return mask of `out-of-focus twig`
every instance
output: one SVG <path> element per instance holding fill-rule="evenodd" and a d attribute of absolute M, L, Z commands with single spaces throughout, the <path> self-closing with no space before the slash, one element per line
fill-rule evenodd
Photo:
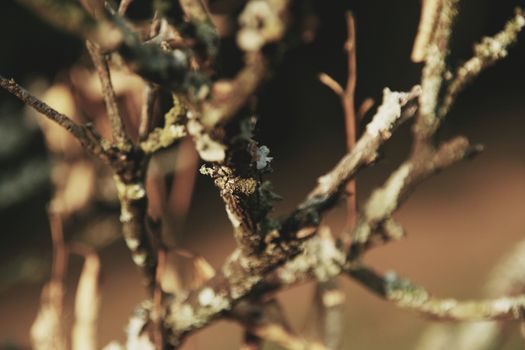
<path fill-rule="evenodd" d="M 181 143 L 178 150 L 176 158 L 176 167 L 168 200 L 167 214 L 174 221 L 178 240 L 180 239 L 185 220 L 190 207 L 197 174 L 199 162 L 198 155 L 191 140 L 192 139 L 186 138 Z"/>
<path fill-rule="evenodd" d="M 411 56 L 412 62 L 420 62 L 424 61 L 428 46 L 432 40 L 432 36 L 434 32 L 442 0 L 423 0 L 422 3 L 421 14 L 418 29 Z"/>
<path fill-rule="evenodd" d="M 121 0 L 118 8 L 117 12 L 120 16 L 124 16 L 128 8 L 131 4 L 134 1 L 132 0 Z"/>
<path fill-rule="evenodd" d="M 475 301 L 460 301 L 453 299 L 440 299 L 432 297 L 424 288 L 415 285 L 408 280 L 400 278 L 393 273 L 382 276 L 370 269 L 365 267 L 351 269 L 348 273 L 351 277 L 379 296 L 393 302 L 403 308 L 411 309 L 431 318 L 454 321 L 508 320 L 523 320 L 525 316 L 525 294 L 514 297 L 504 297 Z"/>
<path fill-rule="evenodd" d="M 144 99 L 141 112 L 139 128 L 139 141 L 144 141 L 148 135 L 151 129 L 154 122 L 153 120 L 154 114 L 153 116 L 155 104 L 159 92 L 159 88 L 150 84 L 146 84 L 144 90 Z"/>
<path fill-rule="evenodd" d="M 284 317 L 283 311 L 276 299 L 269 300 L 271 301 L 260 303 L 242 302 L 232 311 L 232 316 L 246 327 L 253 338 L 262 340 L 277 344 L 287 350 L 328 350 L 322 344 L 315 342 L 310 342 L 296 334 L 287 323 Z M 259 347 L 252 348 L 258 345 L 258 340 L 249 344 L 253 347 L 245 349 L 259 349 Z"/>
<path fill-rule="evenodd" d="M 97 349 L 97 335 L 98 319 L 101 300 L 99 287 L 100 275 L 100 262 L 96 253 L 89 252 L 84 256 L 85 260 L 78 284 L 75 300 L 75 320 L 72 331 L 71 346 L 73 350 L 93 350 Z"/>
<path fill-rule="evenodd" d="M 49 213 L 50 229 L 52 237 L 53 247 L 53 255 L 52 272 L 50 281 L 43 286 L 41 298 L 41 304 L 36 318 L 32 325 L 30 333 L 33 348 L 39 350 L 63 350 L 67 349 L 67 338 L 65 332 L 65 324 L 63 323 L 64 311 L 64 297 L 65 291 L 64 280 L 66 271 L 68 256 L 68 252 L 64 243 L 61 216 L 50 208 Z"/>
<path fill-rule="evenodd" d="M 516 42 L 518 35 L 525 25 L 525 15 L 523 9 L 517 7 L 515 16 L 507 22 L 505 26 L 500 32 L 493 36 L 483 38 L 481 42 L 474 45 L 474 56 L 458 67 L 447 89 L 441 105 L 438 111 L 438 117 L 442 118 L 448 113 L 458 95 L 465 87 L 470 82 L 484 70 L 507 56 L 509 47 Z"/>
<path fill-rule="evenodd" d="M 445 347 L 460 350 L 487 350 L 497 348 L 504 340 L 508 330 L 508 326 L 504 321 L 498 322 L 468 323 L 456 326 L 452 329 L 442 324 L 431 325 L 424 331 L 415 349 L 423 349 L 436 350 Z M 496 298 L 500 296 L 509 296 L 518 295 L 525 291 L 525 279 L 523 273 L 523 269 L 525 266 L 525 242 L 523 241 L 517 244 L 510 253 L 506 254 L 496 265 L 492 270 L 483 289 L 484 298 Z"/>

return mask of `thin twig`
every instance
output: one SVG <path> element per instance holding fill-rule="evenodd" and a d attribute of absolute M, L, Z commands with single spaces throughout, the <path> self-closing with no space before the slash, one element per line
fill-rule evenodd
<path fill-rule="evenodd" d="M 441 4 L 442 0 L 423 0 L 422 2 L 421 15 L 417 33 L 411 56 L 412 62 L 420 62 L 424 61 L 429 43 L 431 42 L 439 14 Z"/>
<path fill-rule="evenodd" d="M 368 112 L 373 106 L 375 102 L 374 101 L 372 98 L 366 98 L 361 104 L 358 110 L 357 114 L 358 120 L 362 121 Z"/>
<path fill-rule="evenodd" d="M 438 112 L 438 117 L 443 118 L 449 111 L 455 101 L 457 96 L 465 87 L 470 82 L 484 70 L 507 56 L 507 49 L 516 42 L 518 35 L 525 25 L 525 18 L 523 9 L 518 8 L 514 17 L 506 23 L 505 27 L 498 33 L 491 37 L 486 37 L 479 43 L 474 46 L 474 56 L 462 64 L 456 71 L 453 79 L 448 87 Z"/>
<path fill-rule="evenodd" d="M 48 214 L 53 245 L 53 259 L 51 279 L 56 281 L 62 283 L 64 282 L 66 270 L 68 262 L 68 256 L 69 256 L 64 240 L 62 221 L 62 219 L 59 213 L 55 212 L 51 208 L 48 210 Z"/>
<path fill-rule="evenodd" d="M 131 143 L 125 131 L 121 114 L 119 112 L 115 92 L 111 80 L 110 71 L 107 56 L 103 54 L 98 46 L 92 42 L 86 40 L 86 46 L 97 71 L 102 88 L 102 92 L 106 106 L 106 108 L 112 129 L 113 140 L 119 149 L 128 149 Z"/>
<path fill-rule="evenodd" d="M 64 302 L 65 288 L 64 283 L 68 257 L 69 252 L 66 248 L 64 241 L 61 218 L 57 213 L 53 212 L 51 207 L 48 212 L 51 233 L 53 245 L 53 253 L 52 274 L 49 282 L 44 285 L 42 291 L 39 310 L 30 330 L 31 341 L 34 349 L 39 350 L 65 350 L 67 347 L 67 338 L 65 333 L 64 314 Z"/>
<path fill-rule="evenodd" d="M 101 300 L 99 287 L 100 269 L 100 261 L 96 253 L 90 251 L 85 257 L 84 265 L 80 277 L 75 298 L 75 320 L 72 332 L 72 350 L 93 350 L 97 349 L 97 325 Z"/>
<path fill-rule="evenodd" d="M 525 315 L 525 294 L 514 297 L 505 297 L 475 301 L 460 301 L 453 299 L 440 299 L 432 297 L 425 289 L 412 283 L 408 280 L 400 278 L 393 273 L 383 276 L 366 267 L 359 267 L 346 271 L 350 276 L 375 294 L 403 308 L 411 309 L 431 318 L 440 320 L 459 321 L 513 320 L 523 320 Z"/>
<path fill-rule="evenodd" d="M 154 109 L 156 100 L 158 96 L 159 88 L 150 84 L 146 83 L 144 90 L 144 99 L 141 111 L 139 130 L 139 138 L 140 142 L 145 141 L 154 124 L 153 117 Z"/>
<path fill-rule="evenodd" d="M 317 207 L 320 209 L 324 209 L 333 204 L 333 202 L 340 194 L 347 182 L 351 180 L 357 170 L 366 165 L 374 162 L 377 157 L 377 152 L 380 145 L 390 137 L 393 130 L 401 120 L 402 115 L 401 111 L 404 106 L 419 96 L 420 91 L 419 87 L 414 87 L 411 92 L 405 93 L 393 92 L 388 89 L 384 89 L 383 101 L 371 122 L 367 125 L 366 130 L 354 147 L 347 155 L 342 158 L 335 168 L 325 175 L 319 178 L 317 186 L 311 191 L 306 200 L 298 206 L 298 210 L 302 211 L 308 208 Z"/>
<path fill-rule="evenodd" d="M 108 143 L 92 128 L 88 126 L 83 126 L 78 124 L 69 117 L 57 111 L 31 94 L 19 85 L 12 79 L 7 79 L 0 75 L 0 86 L 18 98 L 24 103 L 42 114 L 62 127 L 70 133 L 92 154 L 106 161 L 107 161 L 107 156 L 103 145 Z"/>
<path fill-rule="evenodd" d="M 355 147 L 357 136 L 356 132 L 357 122 L 355 108 L 355 91 L 357 78 L 356 57 L 356 35 L 355 22 L 352 13 L 348 12 L 346 15 L 347 25 L 347 40 L 345 44 L 345 48 L 347 52 L 347 81 L 342 102 L 345 117 L 346 135 L 347 151 L 349 152 Z M 355 227 L 357 218 L 357 197 L 356 182 L 354 178 L 353 180 L 349 181 L 346 187 L 348 193 L 347 202 L 347 224 L 349 231 Z M 350 239 L 343 233 L 342 239 L 346 246 Z"/>
<path fill-rule="evenodd" d="M 121 0 L 120 4 L 119 5 L 118 10 L 117 12 L 119 16 L 124 16 L 127 11 L 128 8 L 133 1 L 134 0 Z"/>
<path fill-rule="evenodd" d="M 180 241 L 185 220 L 190 207 L 198 171 L 199 162 L 198 155 L 191 140 L 192 139 L 186 138 L 180 144 L 176 158 L 176 167 L 171 187 L 168 198 L 167 216 L 171 218 L 174 222 L 176 231 L 176 241 Z"/>

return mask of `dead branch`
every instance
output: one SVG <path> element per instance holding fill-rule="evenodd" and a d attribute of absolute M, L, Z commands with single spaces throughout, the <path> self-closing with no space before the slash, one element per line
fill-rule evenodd
<path fill-rule="evenodd" d="M 70 133 L 81 143 L 83 147 L 96 157 L 100 158 L 107 161 L 107 157 L 105 147 L 107 143 L 93 128 L 88 125 L 84 126 L 78 124 L 69 117 L 57 111 L 34 96 L 15 82 L 13 79 L 7 79 L 0 75 L 0 86 L 18 98 L 25 104 L 33 108 L 62 127 Z"/>
<path fill-rule="evenodd" d="M 393 272 L 384 277 L 365 267 L 351 269 L 348 274 L 354 279 L 379 296 L 403 308 L 411 309 L 431 318 L 452 321 L 510 320 L 524 320 L 525 296 L 505 297 L 475 301 L 458 301 L 454 299 L 440 299 L 432 297 L 424 288 L 415 285 L 410 281 L 397 277 Z"/>
<path fill-rule="evenodd" d="M 113 137 L 113 141 L 117 146 L 119 148 L 125 149 L 130 147 L 130 141 L 124 129 L 123 120 L 118 108 L 115 92 L 112 85 L 109 66 L 108 59 L 101 51 L 99 47 L 94 42 L 87 41 L 86 46 L 96 69 L 102 88 L 102 93 L 106 106 L 106 108 L 111 125 Z"/>
<path fill-rule="evenodd" d="M 509 47 L 516 42 L 518 35 L 525 25 L 525 17 L 522 9 L 518 8 L 514 17 L 507 22 L 505 26 L 500 32 L 493 36 L 483 38 L 481 42 L 474 45 L 474 56 L 458 67 L 447 89 L 441 105 L 438 112 L 438 117 L 442 118 L 448 113 L 458 95 L 465 87 L 470 82 L 484 70 L 507 56 Z"/>
<path fill-rule="evenodd" d="M 99 75 L 114 142 L 105 141 L 90 125 L 83 126 L 53 109 L 10 80 L 0 77 L 0 86 L 68 131 L 92 154 L 108 163 L 113 173 L 119 199 L 123 235 L 134 262 L 142 272 L 152 297 L 138 307 L 129 320 L 126 348 L 176 348 L 193 332 L 220 318 L 234 318 L 246 328 L 245 349 L 260 349 L 264 341 L 274 342 L 290 350 L 338 348 L 341 332 L 340 318 L 322 321 L 324 345 L 308 342 L 291 330 L 273 296 L 275 292 L 313 279 L 321 284 L 318 300 L 324 311 L 338 316 L 344 297 L 332 282 L 343 272 L 387 301 L 437 319 L 459 321 L 524 319 L 525 295 L 473 301 L 434 298 L 426 290 L 392 274 L 382 276 L 362 264 L 363 255 L 373 247 L 404 236 L 404 228 L 392 218 L 394 213 L 423 180 L 482 150 L 460 135 L 443 143 L 436 142 L 436 133 L 460 91 L 484 69 L 504 57 L 525 23 L 522 9 L 517 11 L 501 32 L 475 46 L 475 55 L 451 74 L 447 65 L 452 27 L 458 11 L 459 0 L 425 1 L 413 55 L 415 61 L 425 60 L 421 83 L 408 92 L 395 92 L 385 89 L 382 103 L 358 140 L 356 134 L 355 88 L 356 82 L 355 25 L 351 14 L 347 14 L 347 80 L 344 88 L 325 73 L 319 79 L 340 97 L 346 121 L 348 152 L 332 170 L 318 179 L 317 185 L 291 213 L 281 220 L 272 219 L 269 215 L 277 196 L 264 176 L 270 169 L 269 149 L 252 138 L 256 118 L 240 113 L 271 71 L 273 60 L 264 49 L 283 41 L 292 23 L 288 0 L 249 0 L 239 14 L 238 46 L 244 53 L 245 65 L 232 80 L 214 81 L 213 64 L 218 48 L 218 35 L 205 2 L 198 0 L 182 0 L 171 19 L 158 2 L 153 20 L 142 27 L 123 17 L 131 0 L 122 0 L 117 13 L 108 7 L 107 19 L 94 22 L 113 25 L 120 34 L 109 40 L 94 40 L 91 33 L 87 46 Z M 168 253 L 153 227 L 148 226 L 148 196 L 145 184 L 150 157 L 161 149 L 173 146 L 186 135 L 191 136 L 201 159 L 207 162 L 200 171 L 211 177 L 218 189 L 233 227 L 237 247 L 216 273 L 206 261 L 190 256 L 196 277 L 187 286 L 177 285 L 170 289 L 163 276 L 178 278 L 178 266 L 168 267 Z M 354 179 L 360 169 L 375 163 L 380 148 L 399 125 L 414 114 L 416 101 L 418 109 L 413 129 L 414 144 L 410 156 L 390 175 L 385 183 L 373 191 L 363 208 L 357 210 Z M 41 310 L 34 327 L 33 339 L 42 349 L 65 348 L 61 325 L 64 288 L 62 284 L 66 255 L 62 239 L 54 236 L 55 256 L 52 280 L 44 290 Z M 145 99 L 138 128 L 139 143 L 133 144 L 119 111 L 111 80 L 108 57 L 111 52 L 122 58 L 131 70 L 146 80 Z M 95 324 L 98 308 L 98 260 L 87 257 L 76 301 L 96 306 L 88 310 L 77 305 L 73 342 L 74 348 L 95 348 Z M 348 201 L 351 244 L 339 245 L 320 222 L 325 212 L 335 206 L 347 190 L 353 194 Z M 89 31 L 83 11 L 75 21 L 67 19 L 45 0 L 23 1 L 46 11 L 43 15 L 72 32 Z M 173 108 L 163 116 L 162 128 L 154 119 L 155 101 L 161 88 L 173 92 Z M 227 126 L 239 122 L 240 135 L 228 135 Z M 185 201 L 185 211 L 190 197 L 175 192 Z"/>
<path fill-rule="evenodd" d="M 374 161 L 378 147 L 389 138 L 393 129 L 398 125 L 401 119 L 401 107 L 418 95 L 418 88 L 409 93 L 399 93 L 386 90 L 384 102 L 367 128 L 366 132 L 357 143 L 355 148 L 346 156 L 339 163 L 332 171 L 320 179 L 318 185 L 307 198 L 283 223 L 280 231 L 271 231 L 265 240 L 267 248 L 257 255 L 245 256 L 240 249 L 232 253 L 219 272 L 203 286 L 191 292 L 186 299 L 170 305 L 166 325 L 172 334 L 171 342 L 178 343 L 188 332 L 202 327 L 247 295 L 261 281 L 266 273 L 299 253 L 302 246 L 301 241 L 313 235 L 316 230 L 320 213 L 333 205 L 347 183 L 360 168 Z"/>
<path fill-rule="evenodd" d="M 75 301 L 75 320 L 72 332 L 72 341 L 71 348 L 74 350 L 93 350 L 97 349 L 97 328 L 99 312 L 101 301 L 99 281 L 100 277 L 100 262 L 98 257 L 95 253 L 91 252 L 85 256 L 84 266 L 78 284 Z"/>

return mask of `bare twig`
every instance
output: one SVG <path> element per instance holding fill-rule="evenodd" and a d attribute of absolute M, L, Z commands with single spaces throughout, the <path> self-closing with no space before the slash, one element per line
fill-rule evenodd
<path fill-rule="evenodd" d="M 425 60 L 428 46 L 431 41 L 439 15 L 442 0 L 423 0 L 422 2 L 421 15 L 416 38 L 414 42 L 413 50 L 411 56 L 412 61 L 417 62 L 421 62 Z"/>
<path fill-rule="evenodd" d="M 126 149 L 130 147 L 131 142 L 125 132 L 121 114 L 119 112 L 115 92 L 112 85 L 108 60 L 105 54 L 103 54 L 98 46 L 94 42 L 87 41 L 86 45 L 99 77 L 102 88 L 102 93 L 106 106 L 106 108 L 112 129 L 113 141 L 119 149 Z"/>
<path fill-rule="evenodd" d="M 129 6 L 130 6 L 133 1 L 134 0 L 121 0 L 117 12 L 119 16 L 124 16 Z"/>
<path fill-rule="evenodd" d="M 341 85 L 330 76 L 329 75 L 325 73 L 321 73 L 320 75 L 319 73 L 319 80 L 328 87 L 337 95 L 341 98 L 344 98 L 344 91 Z"/>
<path fill-rule="evenodd" d="M 388 89 L 384 89 L 383 101 L 372 121 L 367 125 L 366 130 L 354 147 L 336 166 L 333 170 L 318 179 L 318 184 L 310 193 L 305 201 L 298 206 L 299 212 L 309 209 L 317 208 L 320 210 L 324 210 L 333 204 L 343 189 L 361 167 L 371 164 L 376 160 L 379 146 L 390 137 L 393 130 L 401 120 L 401 108 L 417 97 L 420 92 L 419 87 L 414 87 L 411 92 L 406 93 L 392 92 Z"/>
<path fill-rule="evenodd" d="M 109 16 L 122 35 L 114 47 L 133 70 L 149 81 L 139 129 L 139 145 L 133 145 L 125 131 L 111 82 L 107 56 L 93 43 L 86 44 L 99 74 L 115 142 L 112 146 L 89 127 L 80 125 L 41 102 L 11 80 L 1 78 L 1 86 L 69 131 L 92 153 L 107 161 L 113 170 L 121 207 L 121 220 L 124 237 L 135 263 L 143 271 L 154 300 L 143 303 L 131 319 L 128 331 L 128 348 L 177 347 L 188 334 L 224 316 L 237 318 L 247 329 L 246 348 L 259 349 L 264 339 L 293 350 L 337 348 L 341 333 L 329 334 L 335 329 L 340 329 L 340 319 L 323 321 L 325 345 L 306 342 L 291 330 L 279 309 L 275 314 L 275 300 L 266 303 L 275 291 L 312 279 L 320 283 L 318 300 L 326 312 L 341 307 L 344 297 L 332 282 L 343 271 L 382 297 L 399 305 L 439 319 L 465 320 L 480 319 L 524 319 L 525 295 L 470 302 L 433 298 L 424 289 L 391 274 L 384 277 L 360 264 L 360 260 L 367 250 L 381 243 L 402 237 L 405 230 L 391 217 L 415 187 L 429 176 L 479 151 L 480 147 L 470 145 L 466 138 L 458 137 L 439 145 L 434 144 L 436 132 L 460 90 L 483 69 L 505 55 L 505 50 L 525 24 L 523 13 L 519 11 L 501 33 L 477 46 L 475 57 L 463 64 L 448 85 L 448 45 L 459 0 L 426 0 L 413 55 L 415 60 L 425 59 L 421 86 L 407 93 L 384 91 L 383 102 L 360 139 L 356 141 L 355 87 L 356 83 L 355 28 L 352 14 L 347 14 L 348 77 L 344 88 L 325 73 L 319 78 L 340 97 L 346 120 L 348 154 L 329 172 L 320 178 L 315 188 L 298 207 L 281 221 L 268 217 L 276 196 L 262 179 L 269 161 L 268 149 L 254 141 L 249 131 L 254 119 L 244 118 L 240 124 L 242 140 L 236 143 L 224 126 L 244 107 L 266 76 L 270 61 L 262 47 L 282 40 L 287 26 L 288 0 L 249 0 L 239 16 L 238 45 L 245 53 L 245 66 L 232 81 L 212 82 L 209 69 L 217 49 L 217 36 L 204 2 L 197 0 L 181 0 L 181 6 L 186 16 L 183 20 L 196 34 L 179 33 L 164 19 L 155 18 L 149 32 L 160 31 L 157 37 L 146 41 L 123 16 L 131 0 L 121 0 L 117 15 Z M 146 223 L 148 198 L 144 183 L 151 154 L 172 145 L 188 133 L 192 137 L 201 158 L 213 164 L 202 167 L 202 172 L 211 175 L 225 203 L 238 245 L 217 273 L 204 261 L 194 260 L 195 278 L 190 287 L 175 287 L 173 299 L 160 288 L 166 257 L 160 242 L 152 242 Z M 379 148 L 390 138 L 393 130 L 405 120 L 401 109 L 419 97 L 419 113 L 413 129 L 415 141 L 411 155 L 390 176 L 384 185 L 374 190 L 357 218 L 354 178 L 360 169 L 376 161 Z M 54 237 L 56 251 L 52 282 L 44 295 L 42 309 L 47 308 L 47 318 L 40 318 L 40 329 L 58 337 L 58 341 L 43 338 L 41 349 L 63 348 L 65 343 L 60 333 L 63 292 L 64 259 Z M 353 194 L 348 200 L 349 232 L 353 233 L 351 246 L 339 245 L 320 223 L 322 215 L 342 198 L 345 190 Z M 152 115 L 155 98 L 153 85 L 176 92 L 181 99 L 165 117 L 164 127 L 153 129 Z M 93 334 L 94 315 L 87 313 L 85 334 Z M 87 289 L 96 288 L 95 273 L 91 273 Z M 95 346 L 87 340 L 83 343 L 90 349 Z"/>
<path fill-rule="evenodd" d="M 352 14 L 349 11 L 346 16 L 347 18 L 347 40 L 345 44 L 345 48 L 347 52 L 347 81 L 344 94 L 341 100 L 345 118 L 346 133 L 347 151 L 349 152 L 355 147 L 357 136 L 356 132 L 357 124 L 355 105 L 355 91 L 357 78 L 356 57 L 356 45 L 355 22 Z M 348 182 L 346 189 L 348 193 L 347 204 L 347 225 L 350 230 L 355 226 L 357 215 L 357 200 L 356 183 L 354 179 Z"/>
<path fill-rule="evenodd" d="M 329 349 L 340 349 L 342 344 L 343 338 L 345 334 L 345 304 L 346 296 L 337 277 L 334 277 L 329 280 L 316 283 L 314 297 L 314 305 L 311 319 L 312 325 L 311 324 L 312 331 L 317 333 L 323 344 Z"/>
<path fill-rule="evenodd" d="M 63 350 L 67 349 L 67 340 L 63 320 L 65 287 L 64 282 L 68 257 L 68 251 L 65 246 L 62 228 L 62 222 L 60 216 L 51 209 L 49 211 L 50 229 L 52 237 L 53 247 L 53 255 L 52 272 L 50 281 L 43 286 L 41 297 L 41 304 L 36 318 L 32 325 L 30 333 L 33 347 L 38 350 L 53 350 L 51 349 Z"/>
<path fill-rule="evenodd" d="M 375 102 L 374 101 L 372 98 L 366 98 L 361 104 L 358 110 L 357 114 L 358 120 L 363 120 L 366 115 L 368 112 L 373 106 Z"/>
<path fill-rule="evenodd" d="M 139 141 L 144 142 L 150 132 L 153 124 L 154 124 L 153 118 L 154 108 L 157 96 L 158 96 L 159 88 L 150 84 L 146 84 L 144 90 L 144 99 L 141 112 L 139 130 Z"/>
<path fill-rule="evenodd" d="M 78 284 L 75 300 L 75 320 L 72 332 L 72 350 L 93 350 L 97 349 L 97 326 L 98 316 L 101 300 L 99 288 L 100 261 L 96 253 L 91 252 L 86 255 L 83 269 Z"/>
<path fill-rule="evenodd" d="M 109 144 L 91 127 L 79 125 L 69 117 L 57 111 L 31 94 L 19 85 L 12 79 L 7 79 L 1 76 L 0 77 L 0 86 L 8 91 L 19 99 L 62 127 L 74 136 L 82 145 L 88 151 L 95 156 L 104 160 L 108 161 L 105 149 L 105 145 Z"/>
<path fill-rule="evenodd" d="M 185 138 L 180 144 L 176 158 L 176 167 L 170 192 L 167 200 L 168 202 L 167 215 L 174 221 L 178 240 L 183 237 L 181 235 L 184 224 L 191 202 L 198 170 L 199 160 L 198 155 L 190 138 Z"/>
<path fill-rule="evenodd" d="M 49 283 L 45 284 L 42 290 L 40 302 L 40 307 L 37 316 L 32 325 L 30 332 L 32 347 L 37 350 L 67 350 L 67 345 L 66 336 L 63 322 L 64 294 L 64 287 L 61 281 L 51 280 Z"/>
<path fill-rule="evenodd" d="M 51 207 L 48 211 L 48 215 L 50 223 L 50 229 L 52 238 L 53 248 L 53 258 L 51 279 L 58 282 L 63 283 L 67 267 L 69 254 L 65 245 L 63 232 L 62 219 L 59 213 L 56 212 L 55 213 Z"/>

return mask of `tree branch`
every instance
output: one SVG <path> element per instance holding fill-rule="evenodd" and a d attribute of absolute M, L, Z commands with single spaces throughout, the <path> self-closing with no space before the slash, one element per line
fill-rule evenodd
<path fill-rule="evenodd" d="M 171 335 L 171 342 L 177 344 L 190 332 L 206 325 L 225 311 L 230 309 L 241 299 L 249 294 L 263 279 L 264 275 L 300 253 L 303 248 L 302 241 L 312 236 L 317 229 L 319 214 L 335 203 L 346 183 L 356 174 L 357 170 L 375 160 L 377 149 L 390 137 L 392 130 L 401 122 L 401 107 L 418 95 L 418 88 L 409 93 L 399 93 L 386 90 L 384 102 L 354 149 L 327 175 L 321 178 L 318 185 L 306 200 L 285 221 L 279 231 L 275 230 L 269 233 L 265 239 L 264 249 L 256 256 L 245 256 L 240 249 L 235 250 L 229 257 L 218 273 L 204 285 L 190 292 L 187 298 L 175 302 L 170 305 L 165 325 Z"/>
<path fill-rule="evenodd" d="M 367 126 L 365 132 L 360 138 L 353 149 L 339 161 L 335 168 L 325 175 L 319 178 L 317 186 L 311 191 L 307 197 L 298 207 L 294 214 L 290 216 L 282 226 L 286 226 L 290 225 L 295 226 L 301 222 L 308 218 L 308 213 L 319 211 L 322 212 L 333 206 L 344 190 L 345 185 L 353 178 L 358 170 L 363 167 L 371 164 L 376 160 L 379 147 L 391 136 L 391 133 L 401 121 L 402 117 L 402 108 L 418 96 L 421 90 L 417 86 L 407 93 L 393 92 L 388 89 L 384 89 L 383 101 L 372 120 Z M 304 223 L 298 226 L 308 226 Z"/>

